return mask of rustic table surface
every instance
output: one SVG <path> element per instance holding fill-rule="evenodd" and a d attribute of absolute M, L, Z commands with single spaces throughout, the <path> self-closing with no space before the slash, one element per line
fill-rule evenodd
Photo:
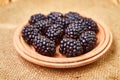
<path fill-rule="evenodd" d="M 0 80 L 120 80 L 120 0 L 70 0 L 13 0 L 15 1 L 10 0 L 6 0 L 4 1 L 9 1 L 4 3 L 2 0 L 0 0 L 0 48 Z M 25 60 L 19 56 L 13 45 L 13 35 L 16 28 L 25 24 L 31 15 L 37 13 L 42 13 L 47 14 L 52 11 L 58 11 L 64 13 L 71 11 L 79 12 L 80 13 L 97 20 L 97 21 L 103 25 L 108 26 L 112 32 L 114 38 L 112 46 L 110 50 L 107 55 L 106 55 L 98 61 L 89 65 L 84 66 L 82 67 L 71 69 L 52 69 L 39 66 L 31 63 Z M 10 1 L 11 3 L 8 2 Z"/>

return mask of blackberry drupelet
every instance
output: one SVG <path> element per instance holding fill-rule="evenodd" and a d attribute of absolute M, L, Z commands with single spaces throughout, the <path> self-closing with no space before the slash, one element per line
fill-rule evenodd
<path fill-rule="evenodd" d="M 32 25 L 27 25 L 23 28 L 22 32 L 22 36 L 24 40 L 27 44 L 32 45 L 33 41 L 33 40 L 37 35 L 38 37 L 38 35 L 35 30 L 34 30 Z"/>
<path fill-rule="evenodd" d="M 88 52 L 93 49 L 96 45 L 97 40 L 96 33 L 93 31 L 87 31 L 81 34 L 79 39 L 83 48 L 84 53 Z"/>
<path fill-rule="evenodd" d="M 46 35 L 46 37 L 55 42 L 56 44 L 59 43 L 63 36 L 64 32 L 63 26 L 62 26 L 58 24 L 54 24 L 47 30 Z"/>
<path fill-rule="evenodd" d="M 42 34 L 43 35 L 44 35 L 49 27 L 51 27 L 51 22 L 50 24 L 49 20 L 45 19 L 47 20 L 43 20 L 36 22 L 38 23 L 35 23 L 33 27 L 38 30 L 38 32 Z"/>
<path fill-rule="evenodd" d="M 76 20 L 81 20 L 82 18 L 83 17 L 78 14 L 80 13 L 73 12 L 69 12 L 64 15 L 65 17 L 66 18 L 73 21 Z"/>
<path fill-rule="evenodd" d="M 63 14 L 59 12 L 50 12 L 52 13 L 48 14 L 48 18 L 53 24 L 57 19 L 62 18 L 63 18 Z"/>
<path fill-rule="evenodd" d="M 68 57 L 73 57 L 81 55 L 83 53 L 83 49 L 79 41 L 73 40 L 75 39 L 64 38 L 60 43 L 60 48 L 59 49 L 60 53 Z"/>
<path fill-rule="evenodd" d="M 97 34 L 98 30 L 98 27 L 96 23 L 97 22 L 95 22 L 90 18 L 84 18 L 82 24 L 83 25 L 87 27 L 87 30 L 91 31 L 95 31 Z"/>
<path fill-rule="evenodd" d="M 29 23 L 32 24 L 33 24 L 39 21 L 47 19 L 46 18 L 46 16 L 40 13 L 38 14 L 32 15 L 29 20 Z"/>
<path fill-rule="evenodd" d="M 47 56 L 54 56 L 56 50 L 55 49 L 55 43 L 47 38 L 46 38 L 43 36 L 37 36 L 33 41 L 33 45 L 36 51 L 41 54 Z"/>

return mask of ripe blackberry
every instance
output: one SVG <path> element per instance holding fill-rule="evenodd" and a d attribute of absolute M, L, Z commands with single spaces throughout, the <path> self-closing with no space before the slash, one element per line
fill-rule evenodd
<path fill-rule="evenodd" d="M 60 43 L 60 48 L 59 49 L 60 53 L 68 57 L 73 57 L 81 55 L 83 53 L 83 49 L 79 41 L 73 40 L 75 39 L 64 38 Z"/>
<path fill-rule="evenodd" d="M 22 36 L 25 42 L 29 44 L 30 45 L 32 45 L 33 41 L 33 40 L 37 35 L 38 37 L 38 35 L 35 30 L 34 30 L 32 25 L 28 25 L 24 27 L 22 31 Z"/>
<path fill-rule="evenodd" d="M 50 39 L 43 37 L 45 36 L 37 36 L 33 41 L 33 45 L 36 51 L 41 54 L 47 56 L 54 56 L 55 52 L 55 43 L 54 42 L 49 40 Z"/>
<path fill-rule="evenodd" d="M 84 53 L 88 52 L 93 49 L 96 45 L 97 40 L 96 33 L 93 31 L 87 31 L 83 33 L 82 33 L 79 39 L 83 48 L 84 52 Z"/>
<path fill-rule="evenodd" d="M 33 24 L 39 21 L 47 19 L 46 18 L 46 16 L 40 13 L 38 14 L 32 15 L 29 20 L 29 23 L 32 24 Z"/>
<path fill-rule="evenodd" d="M 49 27 L 51 27 L 51 22 L 50 24 L 49 20 L 45 19 L 47 20 L 43 20 L 36 22 L 38 23 L 35 23 L 33 27 L 38 30 L 38 32 L 44 35 Z"/>
<path fill-rule="evenodd" d="M 62 38 L 64 33 L 64 29 L 61 27 L 64 27 L 58 24 L 54 24 L 50 27 L 49 28 L 46 33 L 46 37 L 55 42 L 56 44 L 59 43 L 59 42 Z"/>
<path fill-rule="evenodd" d="M 59 18 L 55 20 L 54 23 L 54 24 L 58 24 L 63 26 L 64 29 L 66 29 L 71 22 L 69 19 L 65 18 Z"/>
<path fill-rule="evenodd" d="M 85 30 L 83 28 L 85 27 L 80 25 L 82 24 L 74 23 L 73 23 L 68 26 L 70 27 L 67 27 L 66 31 L 65 29 L 65 34 L 67 38 L 78 39 L 80 34 Z"/>
<path fill-rule="evenodd" d="M 87 27 L 87 30 L 91 31 L 95 31 L 97 34 L 98 30 L 98 27 L 96 23 L 97 22 L 95 22 L 90 18 L 84 18 L 82 24 L 83 25 Z"/>
<path fill-rule="evenodd" d="M 73 21 L 75 20 L 79 20 L 83 18 L 77 13 L 75 12 L 68 12 L 70 13 L 67 13 L 64 15 L 66 19 L 67 18 Z"/>
<path fill-rule="evenodd" d="M 50 12 L 52 13 L 48 14 L 48 18 L 53 24 L 54 22 L 54 21 L 58 19 L 63 17 L 63 14 L 59 12 Z"/>

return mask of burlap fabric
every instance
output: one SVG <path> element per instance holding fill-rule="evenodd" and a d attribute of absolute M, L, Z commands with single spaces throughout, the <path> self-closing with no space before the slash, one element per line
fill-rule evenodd
<path fill-rule="evenodd" d="M 11 3 L 8 5 L 2 6 L 0 9 L 0 80 L 120 80 L 120 0 L 71 0 L 23 0 L 18 0 L 18 1 Z M 31 63 L 25 60 L 21 57 L 18 54 L 13 45 L 13 35 L 16 28 L 25 24 L 26 22 L 32 14 L 40 12 L 46 14 L 47 14 L 52 11 L 59 11 L 64 13 L 70 11 L 75 11 L 97 20 L 101 23 L 107 26 L 111 29 L 112 32 L 114 37 L 114 41 L 112 47 L 108 53 L 108 54 L 98 61 L 89 65 L 84 66 L 82 67 L 71 69 L 54 69 L 42 67 Z"/>

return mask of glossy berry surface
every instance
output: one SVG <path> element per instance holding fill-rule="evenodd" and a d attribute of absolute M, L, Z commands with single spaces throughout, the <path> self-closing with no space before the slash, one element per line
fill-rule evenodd
<path fill-rule="evenodd" d="M 83 47 L 84 53 L 91 51 L 96 45 L 97 40 L 96 33 L 93 31 L 87 31 L 81 34 L 79 39 L 81 43 L 81 44 Z"/>
<path fill-rule="evenodd" d="M 29 20 L 29 24 L 34 24 L 39 21 L 47 19 L 46 18 L 46 16 L 40 13 L 39 14 L 35 14 L 31 16 Z"/>
<path fill-rule="evenodd" d="M 73 57 L 81 55 L 83 53 L 83 49 L 79 41 L 73 40 L 74 39 L 65 38 L 60 42 L 60 46 L 59 50 L 61 53 L 62 54 L 68 57 Z"/>
<path fill-rule="evenodd" d="M 37 35 L 38 37 L 38 35 L 34 29 L 33 30 L 33 26 L 29 25 L 27 25 L 23 28 L 22 32 L 22 36 L 25 42 L 29 44 L 30 46 L 31 44 L 32 46 L 33 40 Z"/>
<path fill-rule="evenodd" d="M 46 37 L 50 39 L 50 40 L 55 42 L 56 44 L 59 43 L 62 38 L 64 34 L 64 30 L 62 25 L 55 24 L 53 25 L 48 29 L 46 33 Z"/>
<path fill-rule="evenodd" d="M 55 43 L 47 38 L 46 38 L 43 36 L 38 36 L 34 39 L 33 44 L 33 45 L 36 51 L 41 54 L 47 56 L 54 56 L 55 52 Z"/>
<path fill-rule="evenodd" d="M 95 21 L 94 21 L 90 18 L 84 18 L 82 24 L 82 25 L 86 26 L 87 30 L 96 32 L 97 34 L 98 30 L 98 27 Z"/>
<path fill-rule="evenodd" d="M 39 33 L 41 33 L 43 36 L 45 34 L 49 27 L 51 27 L 51 22 L 50 24 L 49 20 L 45 19 L 47 20 L 43 20 L 39 21 L 33 25 L 34 29 L 37 29 Z"/>
<path fill-rule="evenodd" d="M 78 20 L 82 19 L 82 15 L 81 17 L 77 12 L 69 12 L 65 14 L 65 18 L 68 18 L 70 20 Z"/>

